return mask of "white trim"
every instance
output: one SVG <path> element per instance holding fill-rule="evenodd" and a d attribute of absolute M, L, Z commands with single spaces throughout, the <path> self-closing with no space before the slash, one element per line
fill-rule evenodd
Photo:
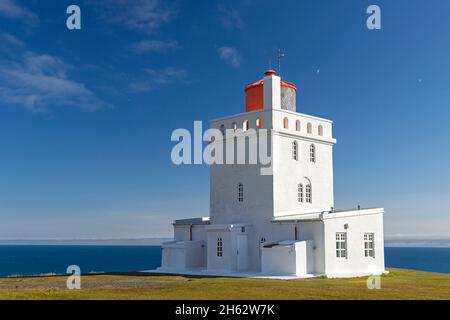
<path fill-rule="evenodd" d="M 251 115 L 259 113 L 272 112 L 272 111 L 277 112 L 286 113 L 291 115 L 298 116 L 310 119 L 315 120 L 326 122 L 332 124 L 333 122 L 332 120 L 315 116 L 305 114 L 292 111 L 283 109 L 260 109 L 252 111 L 239 113 L 234 115 L 217 118 L 210 120 L 210 124 L 215 123 L 221 121 L 227 120 L 245 115 Z"/>

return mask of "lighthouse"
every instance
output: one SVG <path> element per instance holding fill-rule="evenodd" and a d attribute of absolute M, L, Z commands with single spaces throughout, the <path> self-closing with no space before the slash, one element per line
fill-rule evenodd
<path fill-rule="evenodd" d="M 384 273 L 383 208 L 369 208 L 335 209 L 333 185 L 333 148 L 336 143 L 333 133 L 333 121 L 297 112 L 297 97 L 299 90 L 296 84 L 282 79 L 272 70 L 267 70 L 261 78 L 245 86 L 245 110 L 241 113 L 212 120 L 210 126 L 228 134 L 212 142 L 225 153 L 236 150 L 236 144 L 243 143 L 246 158 L 250 157 L 248 144 L 251 139 L 260 140 L 263 132 L 271 158 L 270 174 L 261 174 L 267 164 L 251 163 L 214 164 L 210 166 L 210 211 L 207 217 L 177 220 L 173 222 L 175 240 L 162 244 L 162 265 L 158 272 L 198 274 L 253 276 L 308 277 L 323 275 L 334 277 L 343 277 Z"/>

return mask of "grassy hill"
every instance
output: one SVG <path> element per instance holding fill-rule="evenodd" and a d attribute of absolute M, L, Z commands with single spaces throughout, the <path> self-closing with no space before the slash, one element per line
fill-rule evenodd
<path fill-rule="evenodd" d="M 390 274 L 382 276 L 381 289 L 367 290 L 366 282 L 367 278 L 338 279 L 316 278 L 312 279 L 282 280 L 178 276 L 141 273 L 123 274 L 93 274 L 82 276 L 82 290 L 66 290 L 66 276 L 8 278 L 0 279 L 0 299 L 246 299 L 396 299 L 450 299 L 450 274 L 442 274 L 400 269 L 390 269 Z"/>

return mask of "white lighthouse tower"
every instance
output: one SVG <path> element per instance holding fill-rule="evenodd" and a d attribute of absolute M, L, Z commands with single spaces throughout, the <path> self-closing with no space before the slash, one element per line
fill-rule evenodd
<path fill-rule="evenodd" d="M 305 277 L 320 275 L 339 277 L 384 273 L 383 208 L 340 210 L 334 209 L 333 185 L 333 147 L 336 142 L 332 133 L 332 121 L 296 112 L 297 88 L 295 84 L 280 79 L 273 70 L 268 70 L 262 79 L 246 86 L 246 112 L 211 121 L 211 127 L 228 133 L 222 138 L 212 142 L 218 148 L 222 148 L 225 158 L 233 158 L 233 164 L 211 164 L 210 193 L 210 217 L 178 220 L 174 221 L 174 240 L 163 244 L 161 272 L 253 276 L 282 276 Z M 260 140 L 264 131 L 270 153 L 270 174 L 262 174 L 267 169 L 268 163 L 252 163 L 249 145 L 251 139 Z M 242 163 L 237 160 L 240 141 L 245 151 Z"/>

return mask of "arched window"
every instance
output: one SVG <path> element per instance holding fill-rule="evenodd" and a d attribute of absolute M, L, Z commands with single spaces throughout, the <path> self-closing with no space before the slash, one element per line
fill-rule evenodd
<path fill-rule="evenodd" d="M 312 125 L 313 124 L 309 123 L 307 125 L 307 133 L 310 134 L 312 133 Z"/>
<path fill-rule="evenodd" d="M 300 131 L 301 130 L 300 121 L 298 120 L 296 120 L 296 131 Z"/>
<path fill-rule="evenodd" d="M 298 160 L 298 145 L 297 141 L 293 141 L 292 146 L 292 157 L 294 160 Z"/>
<path fill-rule="evenodd" d="M 312 188 L 311 184 L 307 184 L 306 187 L 305 197 L 306 203 L 312 203 Z"/>
<path fill-rule="evenodd" d="M 314 144 L 311 144 L 310 147 L 310 161 L 314 163 L 316 162 L 316 149 Z"/>
<path fill-rule="evenodd" d="M 243 131 L 247 131 L 249 128 L 249 121 L 247 120 L 246 119 L 243 123 Z"/>
<path fill-rule="evenodd" d="M 318 134 L 319 136 L 323 136 L 323 127 L 324 126 L 320 125 L 318 127 Z"/>
<path fill-rule="evenodd" d="M 243 188 L 243 184 L 241 183 L 239 183 L 238 186 L 238 202 L 243 202 L 244 198 Z"/>
<path fill-rule="evenodd" d="M 224 134 L 225 136 L 225 128 L 224 124 L 221 124 L 220 126 L 220 130 L 223 136 Z"/>
<path fill-rule="evenodd" d="M 222 238 L 217 238 L 217 255 L 218 257 L 222 257 L 223 255 L 223 243 Z"/>
<path fill-rule="evenodd" d="M 298 202 L 299 202 L 303 203 L 304 199 L 303 190 L 303 184 L 301 183 L 299 184 L 298 185 Z"/>
<path fill-rule="evenodd" d="M 262 244 L 266 242 L 266 238 L 265 237 L 261 237 L 260 242 Z"/>
<path fill-rule="evenodd" d="M 289 127 L 289 122 L 287 117 L 283 118 L 283 127 L 284 129 L 288 129 Z"/>
<path fill-rule="evenodd" d="M 235 132 L 237 129 L 237 124 L 238 123 L 234 122 L 232 124 L 232 128 Z"/>
<path fill-rule="evenodd" d="M 262 122 L 261 118 L 257 118 L 256 123 L 257 128 L 262 128 Z"/>

